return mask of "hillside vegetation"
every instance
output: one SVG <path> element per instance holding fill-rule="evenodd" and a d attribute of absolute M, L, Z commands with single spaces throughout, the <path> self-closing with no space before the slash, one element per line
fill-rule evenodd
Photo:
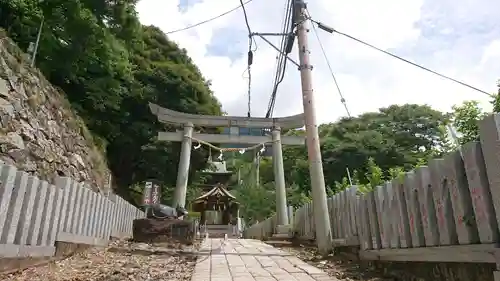
<path fill-rule="evenodd" d="M 30 42 L 35 42 L 40 23 L 44 18 L 44 23 L 36 61 L 36 65 L 50 82 L 65 92 L 73 108 L 85 121 L 99 146 L 107 156 L 118 192 L 130 199 L 137 196 L 130 193 L 130 187 L 149 178 L 157 178 L 169 186 L 175 185 L 176 169 L 180 146 L 176 144 L 159 144 L 155 142 L 156 133 L 163 128 L 149 111 L 146 103 L 154 102 L 166 107 L 184 112 L 221 115 L 221 106 L 209 88 L 210 81 L 205 80 L 185 51 L 172 42 L 156 27 L 140 25 L 135 8 L 136 0 L 97 1 L 93 0 L 0 0 L 0 25 L 23 50 L 28 50 Z M 205 156 L 195 151 L 193 155 L 193 174 L 205 164 Z"/>

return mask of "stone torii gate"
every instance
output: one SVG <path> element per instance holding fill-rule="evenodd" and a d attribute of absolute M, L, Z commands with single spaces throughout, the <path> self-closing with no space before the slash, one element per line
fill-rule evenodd
<path fill-rule="evenodd" d="M 281 129 L 292 129 L 301 128 L 305 125 L 303 114 L 280 118 L 270 118 L 198 115 L 178 112 L 164 108 L 152 103 L 148 103 L 152 114 L 156 115 L 159 121 L 163 123 L 183 127 L 183 131 L 173 132 L 158 132 L 158 140 L 163 141 L 171 141 L 182 142 L 179 164 L 173 203 L 174 207 L 178 205 L 184 207 L 185 205 L 192 144 L 193 139 L 201 140 L 209 143 L 232 144 L 244 144 L 255 145 L 270 142 L 272 142 L 272 153 L 276 190 L 277 226 L 284 226 L 289 224 L 287 210 L 286 190 L 284 172 L 282 150 L 282 145 L 305 145 L 305 138 L 300 136 L 281 136 Z M 230 131 L 229 135 L 196 133 L 192 131 L 194 126 L 207 127 L 228 127 Z M 271 136 L 262 136 L 240 135 L 239 128 L 268 128 L 272 130 Z"/>

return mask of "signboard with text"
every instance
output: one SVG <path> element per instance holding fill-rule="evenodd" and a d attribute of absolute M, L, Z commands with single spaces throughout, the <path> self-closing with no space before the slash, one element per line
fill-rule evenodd
<path fill-rule="evenodd" d="M 143 206 L 148 206 L 160 204 L 161 190 L 160 184 L 156 181 L 154 180 L 150 180 L 145 183 L 145 185 L 143 193 Z"/>

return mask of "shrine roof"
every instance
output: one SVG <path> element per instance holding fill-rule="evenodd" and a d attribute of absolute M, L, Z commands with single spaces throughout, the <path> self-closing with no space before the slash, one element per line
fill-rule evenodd
<path fill-rule="evenodd" d="M 192 202 L 197 203 L 200 201 L 202 201 L 212 196 L 221 196 L 228 197 L 235 200 L 237 198 L 231 194 L 228 190 L 221 185 L 217 185 L 209 191 L 197 198 Z"/>

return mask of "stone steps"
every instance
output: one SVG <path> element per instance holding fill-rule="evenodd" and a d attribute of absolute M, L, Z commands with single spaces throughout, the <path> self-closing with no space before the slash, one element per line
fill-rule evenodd
<path fill-rule="evenodd" d="M 293 234 L 289 225 L 285 225 L 283 226 L 277 226 L 276 229 L 276 233 L 272 235 L 273 236 L 264 243 L 275 246 L 287 246 L 292 244 L 291 239 L 292 241 L 293 235 Z"/>

